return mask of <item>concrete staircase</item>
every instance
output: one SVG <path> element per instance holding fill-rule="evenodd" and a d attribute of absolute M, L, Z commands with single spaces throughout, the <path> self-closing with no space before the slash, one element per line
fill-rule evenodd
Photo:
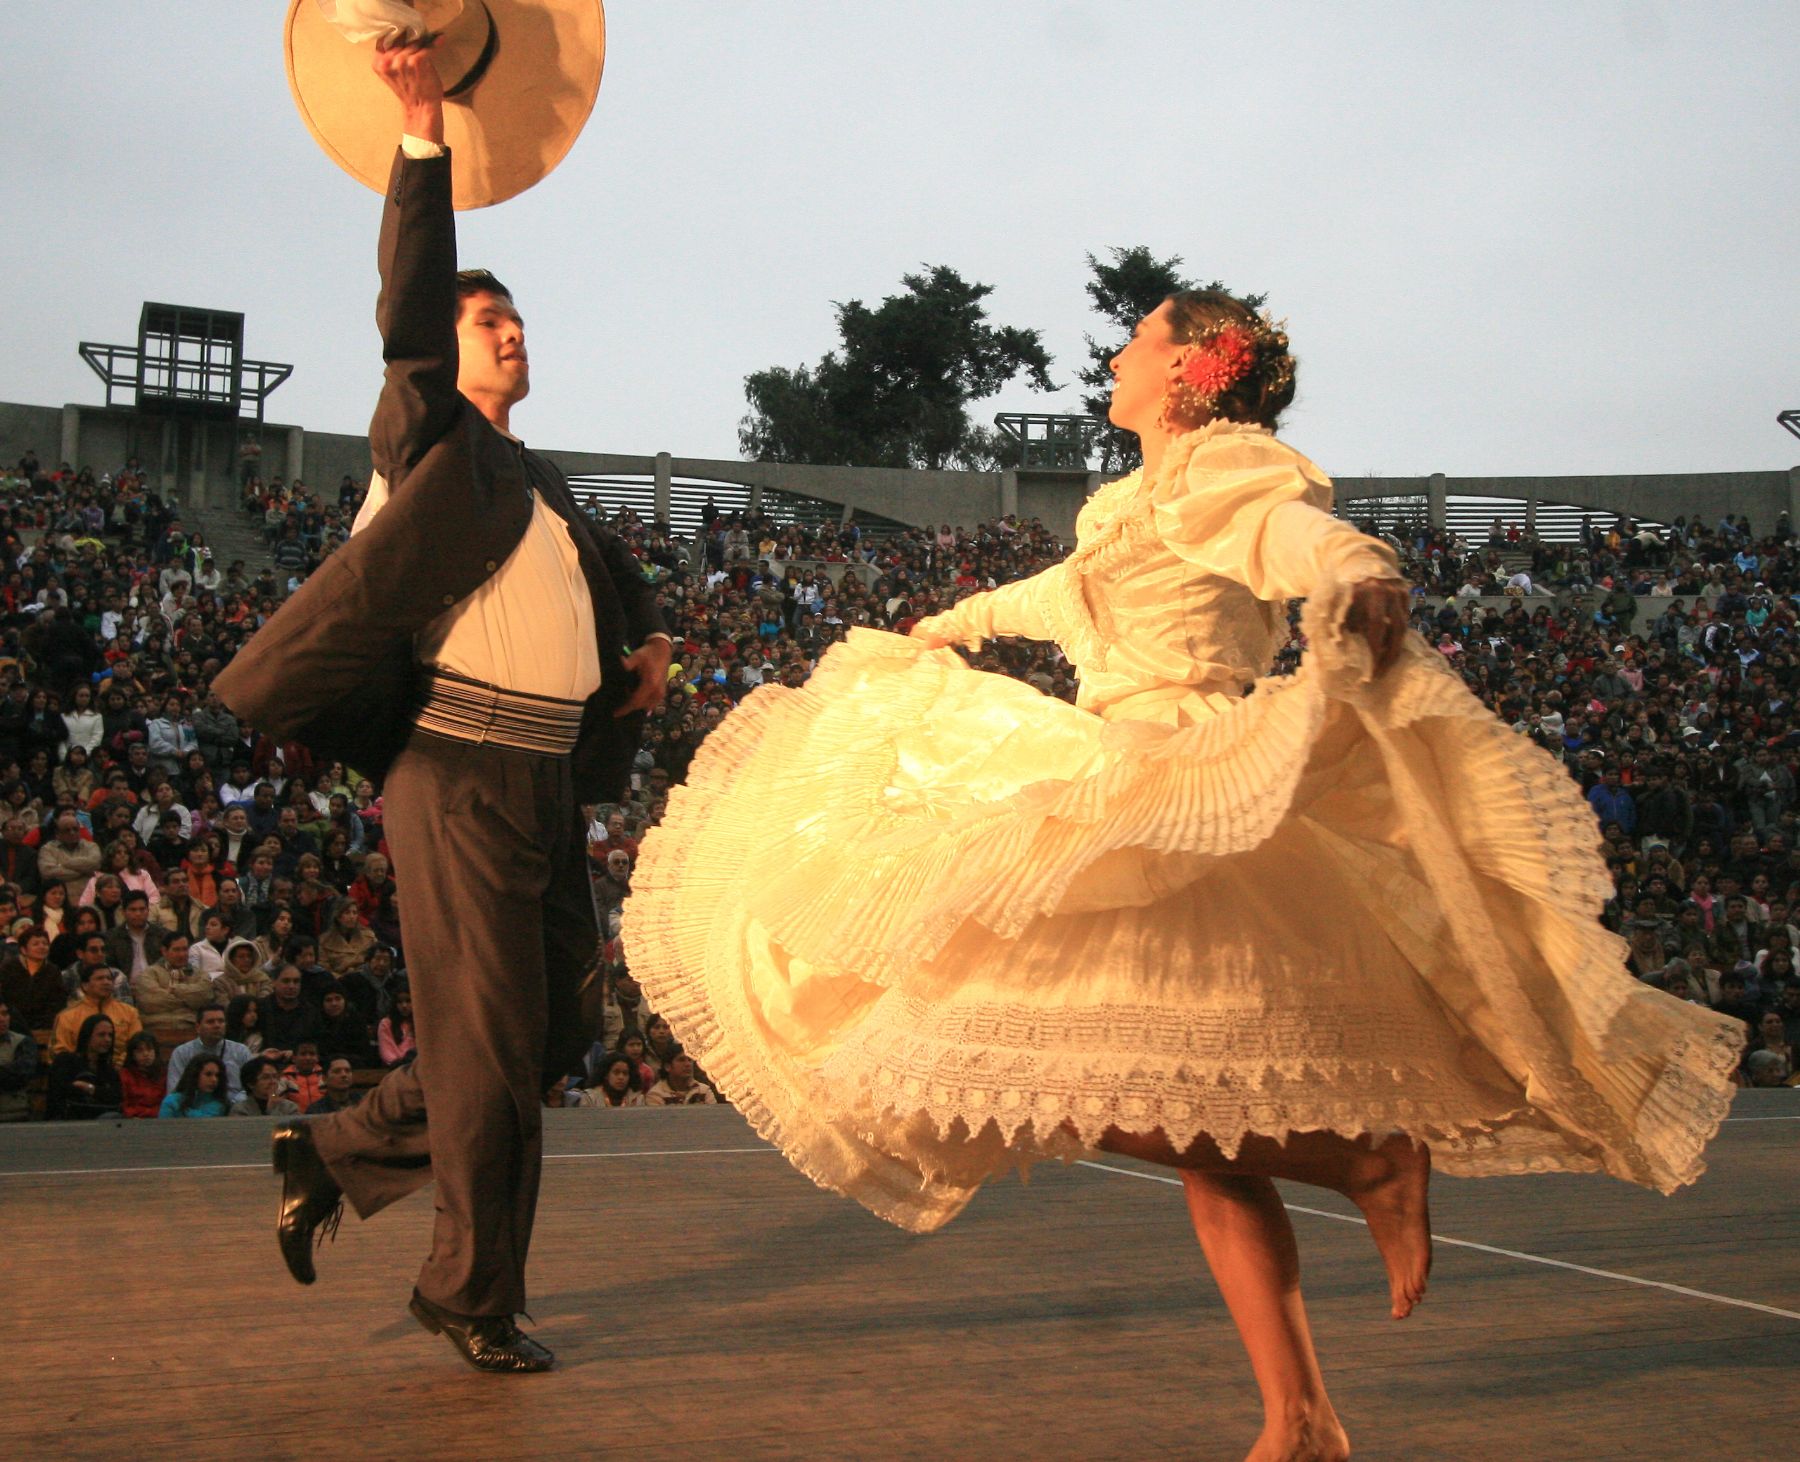
<path fill-rule="evenodd" d="M 252 518 L 240 509 L 219 507 L 190 508 L 183 513 L 183 521 L 191 528 L 200 531 L 213 552 L 216 564 L 223 573 L 235 560 L 242 560 L 248 574 L 252 577 L 271 562 L 270 548 L 262 536 L 260 521 Z"/>

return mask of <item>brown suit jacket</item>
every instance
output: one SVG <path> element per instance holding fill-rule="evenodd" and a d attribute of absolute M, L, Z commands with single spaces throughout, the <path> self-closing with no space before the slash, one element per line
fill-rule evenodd
<path fill-rule="evenodd" d="M 573 760 L 577 795 L 582 801 L 608 801 L 621 791 L 641 733 L 642 715 L 615 720 L 612 712 L 636 686 L 620 659 L 665 624 L 631 549 L 584 514 L 555 467 L 499 432 L 457 391 L 456 252 L 448 153 L 430 159 L 395 158 L 378 248 L 383 289 L 376 309 L 387 363 L 384 387 L 370 426 L 371 457 L 390 488 L 390 500 L 369 524 L 333 553 L 219 675 L 213 688 L 233 711 L 276 739 L 301 741 L 323 758 L 344 760 L 372 777 L 383 773 L 410 734 L 410 706 L 416 673 L 413 635 L 492 576 L 522 538 L 530 519 L 534 486 L 568 523 L 592 597 L 604 683 L 588 703 Z"/>

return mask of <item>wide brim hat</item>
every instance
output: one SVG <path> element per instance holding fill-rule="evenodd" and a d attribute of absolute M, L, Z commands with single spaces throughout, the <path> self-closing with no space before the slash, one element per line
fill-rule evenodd
<path fill-rule="evenodd" d="M 463 0 L 459 12 L 455 0 L 416 0 L 415 7 L 428 29 L 444 33 L 433 53 L 445 90 L 444 139 L 452 154 L 453 206 L 462 211 L 497 204 L 533 186 L 557 166 L 575 142 L 593 109 L 604 65 L 605 33 L 602 0 Z M 291 0 L 283 34 L 289 86 L 304 122 L 327 155 L 348 174 L 377 192 L 385 192 L 402 127 L 398 103 L 372 69 L 375 41 L 350 42 L 314 0 Z"/>

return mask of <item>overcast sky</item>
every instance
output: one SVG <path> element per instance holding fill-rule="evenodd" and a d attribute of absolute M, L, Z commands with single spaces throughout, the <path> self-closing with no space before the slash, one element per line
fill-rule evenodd
<path fill-rule="evenodd" d="M 1301 357 L 1300 396 L 1284 434 L 1332 473 L 1492 475 L 1787 468 L 1800 454 L 1774 415 L 1800 403 L 1800 27 L 1785 3 L 1312 4 L 1092 3 L 607 0 L 609 51 L 598 106 L 575 150 L 545 182 L 507 205 L 458 216 L 463 262 L 487 264 L 511 284 L 529 323 L 535 392 L 513 422 L 537 446 L 734 457 L 746 372 L 814 360 L 834 343 L 832 300 L 877 301 L 920 264 L 944 263 L 993 286 L 992 318 L 1041 329 L 1066 384 L 1084 355 L 1086 252 L 1142 243 L 1238 288 L 1267 290 Z M 143 299 L 244 311 L 249 355 L 295 363 L 271 417 L 333 432 L 364 429 L 380 371 L 372 316 L 379 199 L 330 165 L 301 123 L 287 91 L 279 38 L 286 0 L 0 0 L 0 45 L 12 75 L 0 98 L 0 174 L 7 203 L 7 328 L 0 335 L 0 399 L 47 404 L 101 399 L 77 341 L 133 342 Z M 977 409 L 1078 410 L 1074 389 L 1045 397 L 1016 388 Z"/>

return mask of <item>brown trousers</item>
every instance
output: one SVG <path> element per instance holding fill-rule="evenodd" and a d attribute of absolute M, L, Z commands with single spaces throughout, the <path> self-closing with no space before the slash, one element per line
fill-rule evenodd
<path fill-rule="evenodd" d="M 317 1149 L 358 1215 L 365 1218 L 436 1178 L 433 1246 L 417 1281 L 424 1298 L 463 1315 L 513 1315 L 527 1308 L 524 1275 L 542 1169 L 542 1089 L 587 1049 L 579 1014 L 579 984 L 597 940 L 587 869 L 585 830 L 574 796 L 568 759 L 461 743 L 416 732 L 385 780 L 385 828 L 401 887 L 401 910 L 417 1030 L 419 1057 L 383 1080 L 360 1105 L 316 1123 Z"/>

